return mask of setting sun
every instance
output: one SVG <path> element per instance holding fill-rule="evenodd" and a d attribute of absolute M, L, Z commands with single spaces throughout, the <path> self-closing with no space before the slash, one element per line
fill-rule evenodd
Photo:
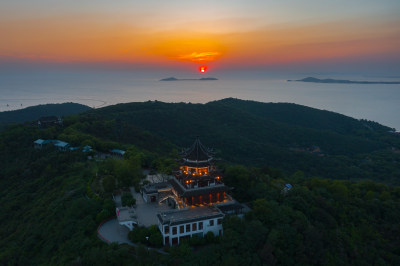
<path fill-rule="evenodd" d="M 207 69 L 207 66 L 200 66 L 199 70 L 201 73 L 205 73 Z"/>

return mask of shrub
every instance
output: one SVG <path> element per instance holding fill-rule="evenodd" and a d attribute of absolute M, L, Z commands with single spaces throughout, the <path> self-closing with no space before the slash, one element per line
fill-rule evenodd
<path fill-rule="evenodd" d="M 131 193 L 127 192 L 125 194 L 124 192 L 121 198 L 122 204 L 122 206 L 131 206 L 135 205 L 136 201 L 135 197 L 134 199 Z"/>
<path fill-rule="evenodd" d="M 208 243 L 212 243 L 216 242 L 216 240 L 215 236 L 213 232 L 209 231 L 209 233 L 208 231 L 205 237 L 207 242 Z"/>
<path fill-rule="evenodd" d="M 161 233 L 158 231 L 156 232 L 151 234 L 149 238 L 149 242 L 150 246 L 155 247 L 161 247 L 162 245 L 162 239 L 163 241 Z"/>
<path fill-rule="evenodd" d="M 146 237 L 149 237 L 150 235 L 149 231 L 147 228 L 143 227 L 135 227 L 130 233 L 129 231 L 128 237 L 132 242 L 137 243 L 141 243 L 146 244 L 147 242 Z"/>

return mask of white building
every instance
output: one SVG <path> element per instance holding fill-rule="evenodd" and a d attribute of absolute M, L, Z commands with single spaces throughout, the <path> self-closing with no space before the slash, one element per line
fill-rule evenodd
<path fill-rule="evenodd" d="M 223 233 L 222 221 L 224 214 L 219 209 L 214 207 L 205 206 L 203 207 L 193 207 L 185 209 L 168 211 L 157 214 L 158 220 L 158 226 L 163 238 L 163 245 L 174 245 L 179 244 L 182 239 L 190 238 L 195 235 L 203 238 L 208 232 L 212 232 L 216 236 L 221 236 Z"/>

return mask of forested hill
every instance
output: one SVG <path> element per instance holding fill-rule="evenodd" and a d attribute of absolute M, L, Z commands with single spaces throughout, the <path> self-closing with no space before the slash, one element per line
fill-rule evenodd
<path fill-rule="evenodd" d="M 291 104 L 269 104 L 230 99 L 203 104 L 194 104 L 153 102 L 121 104 L 65 117 L 63 125 L 39 128 L 30 124 L 12 125 L 0 132 L 0 265 L 326 265 L 400 265 L 399 247 L 400 187 L 373 182 L 365 179 L 373 179 L 382 183 L 399 184 L 399 136 L 387 132 L 387 128 L 372 122 L 360 121 L 333 113 Z M 144 167 L 163 174 L 171 174 L 176 165 L 177 150 L 192 144 L 196 135 L 200 135 L 203 144 L 216 148 L 221 161 L 219 167 L 224 173 L 224 184 L 233 188 L 232 196 L 240 202 L 247 203 L 252 210 L 242 219 L 228 215 L 223 221 L 224 235 L 219 237 L 194 238 L 179 246 L 165 248 L 169 255 L 162 255 L 141 245 L 136 247 L 104 243 L 97 237 L 96 230 L 103 220 L 115 216 L 115 207 L 112 196 L 133 186 L 139 190 Z M 38 138 L 63 140 L 75 147 L 92 146 L 94 150 L 86 154 L 80 149 L 62 152 L 50 145 L 42 149 L 34 149 L 33 142 Z M 102 161 L 101 156 L 115 148 L 127 150 L 123 160 L 109 158 Z M 323 177 L 356 180 L 364 181 L 333 180 Z M 288 183 L 293 185 L 290 190 L 283 189 Z M 140 234 L 144 243 L 147 235 Z M 319 146 L 320 150 L 310 145 Z"/>
<path fill-rule="evenodd" d="M 0 112 L 0 129 L 4 128 L 7 125 L 15 123 L 21 123 L 27 121 L 33 121 L 38 119 L 44 116 L 62 116 L 80 113 L 92 109 L 85 105 L 80 104 L 76 103 L 63 103 L 61 104 L 49 104 L 33 106 L 18 110 L 10 111 Z"/>
<path fill-rule="evenodd" d="M 191 144 L 195 136 L 200 135 L 203 142 L 221 152 L 217 155 L 227 161 L 256 166 L 268 166 L 282 169 L 290 173 L 299 169 L 311 175 L 354 180 L 367 178 L 392 183 L 398 183 L 400 174 L 398 167 L 400 142 L 399 136 L 388 132 L 392 129 L 374 122 L 355 119 L 336 113 L 288 103 L 263 103 L 229 98 L 204 104 L 168 103 L 153 101 L 137 103 L 120 104 L 90 111 L 80 117 L 86 121 L 113 121 L 114 128 L 108 138 L 141 146 L 141 140 L 133 137 L 133 132 L 144 131 L 156 136 L 165 142 L 170 142 L 179 147 L 186 147 Z M 90 124 L 86 124 L 88 133 L 106 137 L 105 132 L 93 129 Z M 158 146 L 153 141 L 152 145 Z"/>

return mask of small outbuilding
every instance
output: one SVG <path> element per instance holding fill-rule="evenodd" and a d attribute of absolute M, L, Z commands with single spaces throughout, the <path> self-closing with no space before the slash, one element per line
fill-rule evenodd
<path fill-rule="evenodd" d="M 51 140 L 36 139 L 38 140 L 34 141 L 34 148 L 39 149 L 41 149 L 47 145 L 47 144 L 51 143 Z"/>
<path fill-rule="evenodd" d="M 39 118 L 37 123 L 39 128 L 45 128 L 51 126 L 61 126 L 63 125 L 63 121 L 61 117 L 53 116 L 47 116 L 45 117 L 41 117 Z"/>
<path fill-rule="evenodd" d="M 92 151 L 92 147 L 88 145 L 87 145 L 82 148 L 82 152 L 86 153 L 87 152 L 91 152 Z"/>
<path fill-rule="evenodd" d="M 60 151 L 68 151 L 70 147 L 70 144 L 66 142 L 58 140 L 56 140 L 53 142 L 55 147 Z"/>
<path fill-rule="evenodd" d="M 124 157 L 125 151 L 123 150 L 117 149 L 113 149 L 110 151 L 113 157 L 122 158 Z"/>

